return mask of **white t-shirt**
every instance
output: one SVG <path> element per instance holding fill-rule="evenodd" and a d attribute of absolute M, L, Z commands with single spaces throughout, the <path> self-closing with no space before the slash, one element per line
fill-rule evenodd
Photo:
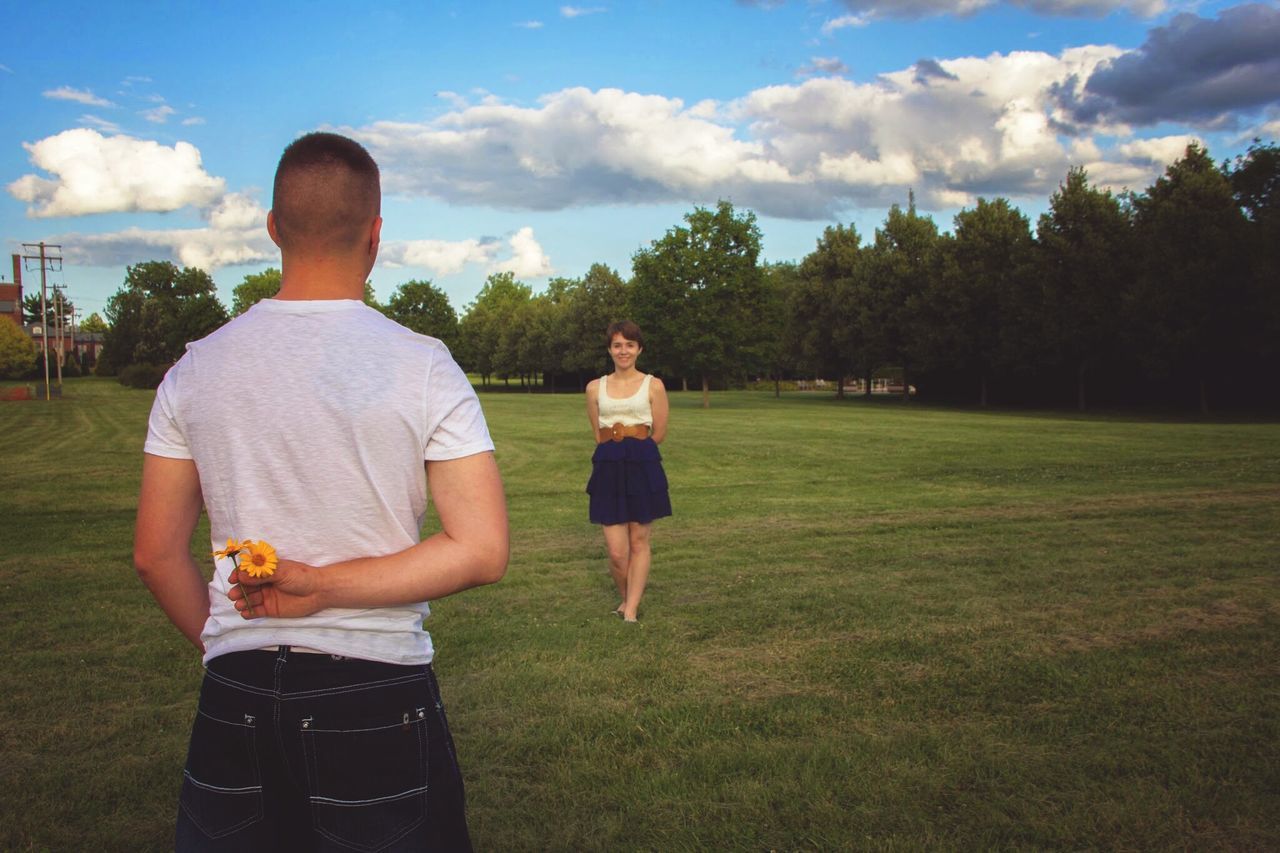
<path fill-rule="evenodd" d="M 439 340 L 414 333 L 356 300 L 283 301 L 266 299 L 200 341 L 192 342 L 157 390 L 144 451 L 152 455 L 195 460 L 211 528 L 211 550 L 221 548 L 228 538 L 266 540 L 285 558 L 321 566 L 349 559 L 396 553 L 417 543 L 429 500 L 423 462 L 455 459 L 494 449 L 480 406 L 468 380 Z M 243 620 L 227 597 L 231 560 L 219 558 L 210 588 L 210 615 L 202 633 L 206 661 L 218 655 L 277 644 L 294 645 L 345 656 L 401 664 L 430 663 L 434 649 L 422 623 L 429 613 L 427 602 L 399 607 L 326 610 L 304 618 Z"/>

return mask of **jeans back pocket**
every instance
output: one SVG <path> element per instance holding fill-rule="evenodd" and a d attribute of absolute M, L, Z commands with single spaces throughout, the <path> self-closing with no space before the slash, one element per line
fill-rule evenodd
<path fill-rule="evenodd" d="M 208 838 L 221 838 L 262 819 L 263 814 L 263 798 L 255 748 L 256 720 L 248 714 L 237 720 L 223 719 L 201 710 L 196 715 L 179 802 L 181 810 Z"/>
<path fill-rule="evenodd" d="M 325 720 L 319 715 L 303 718 L 300 725 L 309 781 L 309 794 L 314 828 L 324 837 L 357 850 L 374 851 L 384 848 L 422 824 L 426 817 L 428 759 L 426 713 L 425 707 L 393 712 L 371 722 Z"/>

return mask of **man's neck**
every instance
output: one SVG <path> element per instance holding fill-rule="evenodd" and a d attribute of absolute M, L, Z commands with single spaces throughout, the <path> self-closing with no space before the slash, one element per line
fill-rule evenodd
<path fill-rule="evenodd" d="M 362 262 L 329 257 L 300 259 L 289 257 L 282 260 L 282 285 L 275 298 L 283 300 L 331 300 L 342 299 L 363 300 L 364 286 L 368 273 Z"/>

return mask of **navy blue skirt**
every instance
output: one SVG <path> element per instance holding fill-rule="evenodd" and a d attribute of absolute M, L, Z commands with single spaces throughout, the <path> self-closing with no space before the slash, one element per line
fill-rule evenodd
<path fill-rule="evenodd" d="M 592 458 L 593 468 L 586 490 L 589 495 L 589 516 L 592 523 L 610 525 L 632 522 L 646 523 L 672 514 L 667 481 L 657 444 L 651 439 L 624 438 L 621 442 L 606 441 L 597 445 Z"/>

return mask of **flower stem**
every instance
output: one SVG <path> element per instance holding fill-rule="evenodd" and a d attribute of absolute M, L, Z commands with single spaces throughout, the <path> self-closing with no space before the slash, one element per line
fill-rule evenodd
<path fill-rule="evenodd" d="M 246 610 L 250 618 L 254 617 L 253 610 L 247 594 L 241 582 L 237 582 L 237 586 L 240 590 L 246 606 Z M 233 555 L 232 557 L 233 567 L 238 573 L 238 555 Z"/>

